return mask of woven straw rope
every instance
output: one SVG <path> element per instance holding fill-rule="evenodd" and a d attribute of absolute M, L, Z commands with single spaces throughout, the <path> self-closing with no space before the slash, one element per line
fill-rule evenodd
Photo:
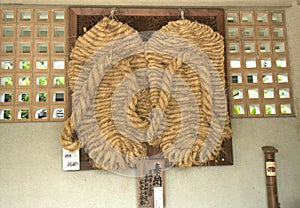
<path fill-rule="evenodd" d="M 167 152 L 166 156 L 171 161 L 179 161 L 177 165 L 180 167 L 190 167 L 193 165 L 203 165 L 206 160 L 211 159 L 219 153 L 221 146 L 223 140 L 231 137 L 231 132 L 229 124 L 229 119 L 227 114 L 226 123 L 222 138 L 215 138 L 210 141 L 205 141 L 209 131 L 212 114 L 213 113 L 209 95 L 197 74 L 188 66 L 177 59 L 167 55 L 152 53 L 147 53 L 143 54 L 136 54 L 121 61 L 110 69 L 108 73 L 102 79 L 96 95 L 95 104 L 95 111 L 97 120 L 100 128 L 107 142 L 103 145 L 109 145 L 123 154 L 138 157 L 146 157 L 146 145 L 142 142 L 138 142 L 125 137 L 119 133 L 114 124 L 111 113 L 111 109 L 112 95 L 121 80 L 127 75 L 141 68 L 152 67 L 157 67 L 147 71 L 147 77 L 150 84 L 150 89 L 145 89 L 136 94 L 129 105 L 128 114 L 133 125 L 136 129 L 146 130 L 145 138 L 149 145 L 159 145 L 163 152 Z M 86 60 L 101 46 L 124 35 L 132 34 L 136 31 L 125 24 L 105 18 L 83 36 L 78 39 L 74 48 L 71 54 L 71 60 L 69 66 L 69 80 L 70 88 L 73 89 L 79 74 Z M 161 31 L 175 34 L 187 39 L 196 45 L 204 51 L 221 78 L 222 82 L 221 88 L 224 91 L 225 82 L 223 53 L 224 49 L 223 38 L 217 33 L 207 26 L 199 23 L 186 20 L 178 20 L 170 23 L 161 29 Z M 179 148 L 168 151 L 169 147 L 171 147 L 180 131 L 186 132 L 185 139 L 187 139 L 195 132 L 191 132 L 187 129 L 181 129 L 180 124 L 181 116 L 179 107 L 176 101 L 171 95 L 160 88 L 162 84 L 167 88 L 172 86 L 172 76 L 166 72 L 162 77 L 158 69 L 165 69 L 174 73 L 184 79 L 189 86 L 191 91 L 196 98 L 200 114 L 200 123 L 196 140 L 191 148 L 185 145 L 186 141 L 177 141 Z M 110 158 L 114 155 L 104 152 L 97 155 L 97 162 L 95 166 L 102 169 L 113 169 L 131 167 L 135 165 L 133 161 L 128 160 L 125 158 Z M 82 146 L 74 136 L 74 124 L 71 116 L 66 122 L 61 138 L 61 143 L 66 149 L 73 150 L 78 149 Z M 159 113 L 149 119 L 149 114 L 153 108 L 158 108 L 166 114 L 166 126 L 162 133 L 155 139 L 155 135 L 163 121 L 163 114 Z M 136 90 L 137 86 L 133 85 L 128 86 L 123 90 L 125 94 Z M 93 147 L 96 152 L 101 152 L 104 146 Z M 159 44 L 173 44 L 167 41 Z M 154 38 L 150 41 L 160 41 Z M 133 79 L 131 83 L 135 83 Z"/>

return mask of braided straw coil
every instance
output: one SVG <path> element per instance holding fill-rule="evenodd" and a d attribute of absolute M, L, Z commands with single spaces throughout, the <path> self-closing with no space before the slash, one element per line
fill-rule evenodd
<path fill-rule="evenodd" d="M 177 20 L 169 23 L 153 34 L 147 43 L 138 42 L 153 50 L 139 52 L 123 59 L 114 64 L 102 77 L 95 96 L 95 116 L 100 130 L 105 142 L 99 143 L 91 141 L 88 150 L 94 161 L 94 166 L 101 169 L 111 170 L 135 167 L 136 161 L 130 157 L 141 158 L 147 157 L 147 145 L 160 147 L 166 158 L 180 167 L 190 167 L 194 165 L 202 165 L 219 154 L 223 140 L 231 137 L 230 121 L 227 113 L 217 111 L 212 104 L 212 98 L 216 104 L 226 109 L 227 105 L 223 103 L 222 94 L 225 90 L 224 54 L 224 45 L 222 36 L 215 32 L 208 26 L 187 20 Z M 86 82 L 86 77 L 80 77 L 80 71 L 85 70 L 92 70 L 84 67 L 87 60 L 91 60 L 98 71 L 103 69 L 96 64 L 97 59 L 93 58 L 93 54 L 106 43 L 127 35 L 136 33 L 136 31 L 125 24 L 104 17 L 99 23 L 77 40 L 70 56 L 69 69 L 69 86 L 73 90 L 76 84 Z M 221 81 L 214 85 L 215 90 L 212 95 L 206 88 L 206 84 L 193 69 L 190 65 L 184 62 L 185 57 L 189 56 L 188 52 L 180 51 L 176 57 L 160 52 L 161 47 L 168 48 L 176 43 L 180 49 L 181 45 L 165 34 L 172 34 L 187 40 L 199 48 L 205 53 L 205 57 L 198 57 L 204 68 L 209 64 L 215 69 L 216 73 L 211 73 L 213 80 L 216 76 Z M 185 82 L 196 101 L 199 120 L 196 131 L 182 126 L 183 116 L 180 108 L 182 101 L 173 96 L 170 92 L 180 84 L 176 81 L 175 76 L 179 77 Z M 113 99 L 122 100 L 124 94 L 134 94 L 129 103 L 126 112 L 133 127 L 141 131 L 129 131 L 123 119 L 113 118 Z M 74 134 L 74 120 L 72 116 L 65 123 L 65 127 L 60 140 L 63 147 L 72 151 L 81 148 L 81 144 Z M 139 90 L 140 81 L 139 74 L 145 76 L 142 82 L 147 82 L 149 87 Z M 223 126 L 218 124 L 213 118 L 218 117 L 225 117 Z M 129 84 L 124 87 L 118 87 L 126 76 L 129 80 Z M 194 109 L 187 109 L 188 115 L 195 115 Z M 115 155 L 113 151 L 121 152 L 123 156 Z M 91 80 L 89 85 L 94 85 L 98 81 Z M 221 137 L 214 133 L 221 129 Z M 127 133 L 123 135 L 117 126 Z M 107 152 L 107 146 L 112 148 Z M 207 57 L 211 62 L 206 63 Z M 132 139 L 137 136 L 140 140 Z M 135 76 L 129 75 L 135 72 Z M 183 44 L 182 48 L 187 47 Z M 191 140 L 192 136 L 196 139 Z M 134 47 L 129 45 L 125 47 Z"/>

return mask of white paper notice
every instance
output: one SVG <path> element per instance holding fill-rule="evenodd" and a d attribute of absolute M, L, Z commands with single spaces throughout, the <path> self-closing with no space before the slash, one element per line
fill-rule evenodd
<path fill-rule="evenodd" d="M 154 187 L 154 208 L 163 208 L 163 187 Z"/>
<path fill-rule="evenodd" d="M 80 163 L 79 150 L 72 151 L 72 152 L 67 150 L 63 148 L 63 169 L 64 171 L 75 170 L 79 170 L 80 168 Z"/>

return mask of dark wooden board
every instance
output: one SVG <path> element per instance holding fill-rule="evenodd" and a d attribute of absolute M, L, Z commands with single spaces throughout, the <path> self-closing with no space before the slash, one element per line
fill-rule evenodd
<path fill-rule="evenodd" d="M 155 8 L 117 8 L 115 15 L 118 20 L 129 25 L 139 31 L 154 31 L 159 29 L 170 21 L 177 20 L 181 18 L 179 9 Z M 71 51 L 75 44 L 77 38 L 84 34 L 84 27 L 88 30 L 104 17 L 109 16 L 111 12 L 111 8 L 70 8 L 69 13 L 69 50 Z M 209 25 L 212 28 L 224 36 L 224 11 L 221 9 L 185 9 L 185 18 Z M 207 166 L 226 165 L 233 165 L 232 140 L 229 140 L 225 140 L 222 145 L 223 150 L 220 153 L 215 159 L 210 161 L 206 164 Z M 92 169 L 92 162 L 83 150 L 81 150 L 81 169 L 83 170 Z M 148 156 L 156 154 L 159 150 L 153 149 L 148 151 Z M 71 113 L 72 105 L 71 100 L 71 96 L 69 96 L 69 113 Z M 69 89 L 69 94 L 73 93 Z"/>

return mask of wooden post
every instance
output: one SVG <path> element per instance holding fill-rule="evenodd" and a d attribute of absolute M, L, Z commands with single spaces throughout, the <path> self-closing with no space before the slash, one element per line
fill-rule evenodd
<path fill-rule="evenodd" d="M 275 152 L 276 154 L 278 151 L 277 149 L 271 146 L 266 146 L 262 147 L 262 149 L 264 151 L 265 157 L 265 162 L 266 178 L 267 196 L 268 204 L 268 208 L 279 208 L 278 199 L 277 187 L 276 176 L 275 156 Z"/>

